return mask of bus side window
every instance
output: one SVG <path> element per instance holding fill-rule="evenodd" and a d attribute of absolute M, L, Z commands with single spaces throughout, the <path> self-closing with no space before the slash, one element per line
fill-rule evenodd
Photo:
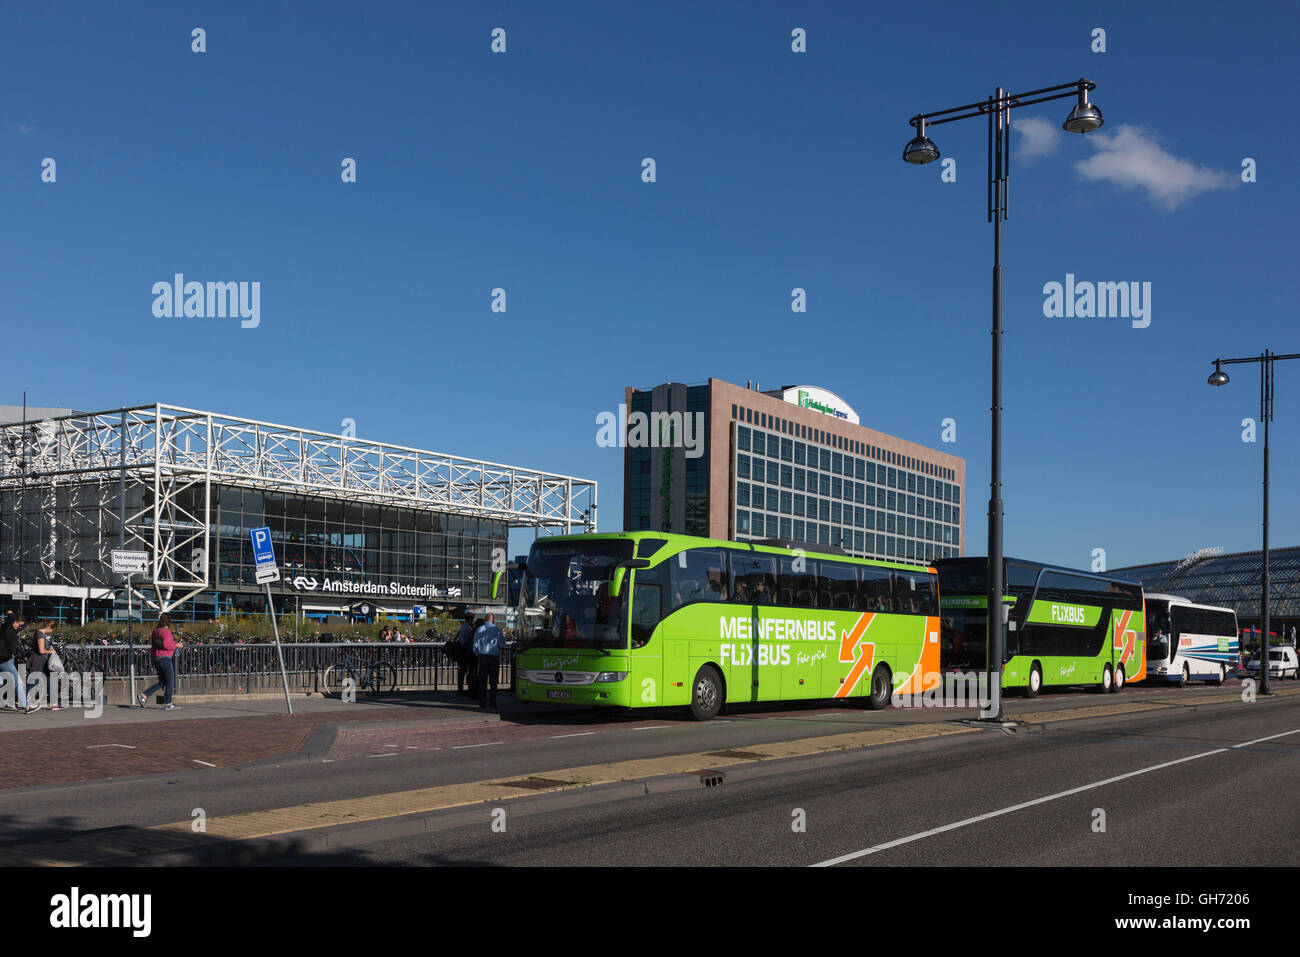
<path fill-rule="evenodd" d="M 828 600 L 826 607 L 832 607 L 839 610 L 850 610 L 855 608 L 858 588 L 856 566 L 840 562 L 822 561 L 820 575 L 822 593 Z"/>
<path fill-rule="evenodd" d="M 933 587 L 934 577 L 925 572 L 899 572 L 894 576 L 896 607 L 901 613 L 934 615 Z"/>
<path fill-rule="evenodd" d="M 667 560 L 670 577 L 669 600 L 670 610 L 694 601 L 724 601 L 727 596 L 726 567 L 722 552 L 717 549 L 691 549 L 680 553 Z"/>
<path fill-rule="evenodd" d="M 633 570 L 631 623 L 631 644 L 633 648 L 643 647 L 648 643 L 655 628 L 661 619 L 663 573 L 663 564 L 653 568 Z"/>
<path fill-rule="evenodd" d="M 745 554 L 733 552 L 731 563 L 734 579 L 734 588 L 735 600 L 755 604 L 773 604 L 776 588 L 775 563 L 772 556 L 757 554 Z"/>
<path fill-rule="evenodd" d="M 816 587 L 816 562 L 805 558 L 801 565 L 802 571 L 795 572 L 795 559 L 783 557 L 778 559 L 778 575 L 777 604 L 794 607 L 814 607 Z"/>
<path fill-rule="evenodd" d="M 876 613 L 890 611 L 891 593 L 890 575 L 886 569 L 873 566 L 865 566 L 860 569 L 861 579 L 859 586 L 859 608 Z"/>

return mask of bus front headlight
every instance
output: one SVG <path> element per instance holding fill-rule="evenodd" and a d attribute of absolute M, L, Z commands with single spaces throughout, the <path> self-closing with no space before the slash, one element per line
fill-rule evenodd
<path fill-rule="evenodd" d="M 617 682 L 625 680 L 628 676 L 628 672 L 601 672 L 596 675 L 595 682 L 599 683 L 610 682 Z"/>

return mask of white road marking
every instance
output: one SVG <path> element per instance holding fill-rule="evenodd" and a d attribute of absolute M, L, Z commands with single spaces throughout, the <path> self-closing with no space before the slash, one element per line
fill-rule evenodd
<path fill-rule="evenodd" d="M 502 744 L 503 742 L 499 741 L 497 742 L 491 742 L 478 744 L 455 746 L 451 749 L 461 749 L 482 747 Z"/>
<path fill-rule="evenodd" d="M 594 735 L 596 732 L 581 732 L 577 733 L 572 733 L 549 736 L 552 738 L 566 738 L 579 736 Z"/>
<path fill-rule="evenodd" d="M 115 747 L 136 750 L 135 746 L 131 746 L 122 744 L 103 744 L 101 745 L 87 746 L 87 749 L 108 748 Z"/>
<path fill-rule="evenodd" d="M 631 729 L 631 730 L 636 731 L 657 729 L 662 728 L 669 727 L 667 726 L 642 726 Z"/>
<path fill-rule="evenodd" d="M 191 759 L 196 763 L 210 767 L 216 767 L 216 765 L 208 762 L 202 761 L 198 759 Z"/>
<path fill-rule="evenodd" d="M 371 758 L 393 756 L 397 756 L 400 752 L 390 752 L 388 753 L 374 754 L 367 756 Z"/>
<path fill-rule="evenodd" d="M 1053 801 L 1158 770 L 1299 733 L 1300 728 L 1237 744 L 1230 747 L 1211 750 L 1129 772 L 959 821 L 844 855 L 812 865 L 816 867 L 831 866 L 866 856 L 980 822 Z"/>

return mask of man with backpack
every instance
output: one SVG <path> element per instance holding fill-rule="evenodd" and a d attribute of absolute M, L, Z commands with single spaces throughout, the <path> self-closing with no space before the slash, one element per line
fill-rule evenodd
<path fill-rule="evenodd" d="M 496 710 L 500 656 L 504 646 L 504 637 L 501 631 L 494 623 L 494 615 L 488 612 L 474 634 L 473 648 L 477 658 L 480 710 Z"/>
<path fill-rule="evenodd" d="M 458 696 L 477 697 L 476 680 L 477 676 L 476 657 L 472 648 L 476 622 L 474 616 L 467 610 L 464 620 L 454 641 L 456 646 L 458 671 Z"/>

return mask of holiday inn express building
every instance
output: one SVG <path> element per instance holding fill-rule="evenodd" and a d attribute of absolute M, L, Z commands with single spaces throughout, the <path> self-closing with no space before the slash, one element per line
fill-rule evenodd
<path fill-rule="evenodd" d="M 814 386 L 790 386 L 764 392 L 711 378 L 704 384 L 665 383 L 646 390 L 625 389 L 624 525 L 627 530 L 659 530 L 741 541 L 774 538 L 840 547 L 852 555 L 918 562 L 961 555 L 964 541 L 964 459 L 862 425 L 856 412 L 834 393 Z"/>

